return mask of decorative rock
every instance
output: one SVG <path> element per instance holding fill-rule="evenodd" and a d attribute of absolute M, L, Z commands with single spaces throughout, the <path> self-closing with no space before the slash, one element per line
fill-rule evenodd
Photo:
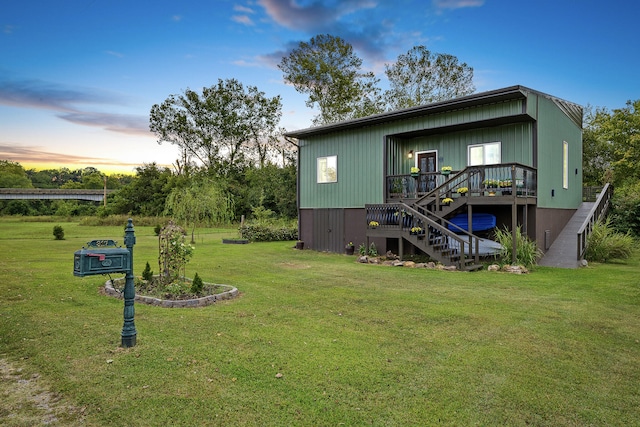
<path fill-rule="evenodd" d="M 500 266 L 496 264 L 491 264 L 493 265 L 489 265 L 487 269 L 489 271 L 498 271 L 500 270 Z"/>
<path fill-rule="evenodd" d="M 588 265 L 588 261 L 586 259 L 582 259 L 580 262 L 580 267 L 587 267 Z"/>
<path fill-rule="evenodd" d="M 365 255 L 363 255 L 358 257 L 357 262 L 362 263 L 368 263 L 369 261 L 368 257 Z"/>
<path fill-rule="evenodd" d="M 449 266 L 443 266 L 442 270 L 447 271 L 457 271 L 457 267 L 453 265 Z"/>
<path fill-rule="evenodd" d="M 400 267 L 404 266 L 405 263 L 402 261 L 397 260 L 392 262 L 392 266 L 396 267 Z"/>
<path fill-rule="evenodd" d="M 369 261 L 370 264 L 380 264 L 381 262 L 379 258 L 375 257 L 374 258 L 370 258 Z"/>
<path fill-rule="evenodd" d="M 416 263 L 412 261 L 407 261 L 404 263 L 404 267 L 413 268 L 417 267 L 416 266 Z"/>
<path fill-rule="evenodd" d="M 505 265 L 502 269 L 502 271 L 510 273 L 519 274 L 524 274 L 528 273 L 528 271 L 524 266 L 518 265 Z"/>
<path fill-rule="evenodd" d="M 386 254 L 386 258 L 389 260 L 397 260 L 399 258 L 398 256 L 394 254 L 389 250 Z"/>
<path fill-rule="evenodd" d="M 435 269 L 436 267 L 436 266 L 435 262 L 429 262 L 426 264 L 426 268 L 431 269 Z"/>

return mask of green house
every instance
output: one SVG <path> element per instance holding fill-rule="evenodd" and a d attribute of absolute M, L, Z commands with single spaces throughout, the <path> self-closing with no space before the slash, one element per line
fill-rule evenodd
<path fill-rule="evenodd" d="M 520 85 L 445 101 L 287 133 L 288 137 L 297 139 L 299 150 L 298 200 L 299 204 L 299 237 L 309 249 L 343 253 L 345 245 L 374 242 L 380 254 L 390 250 L 401 255 L 421 251 L 446 264 L 456 264 L 462 267 L 477 265 L 478 246 L 491 239 L 492 220 L 497 228 L 513 230 L 519 227 L 546 252 L 582 203 L 582 107 Z"/>

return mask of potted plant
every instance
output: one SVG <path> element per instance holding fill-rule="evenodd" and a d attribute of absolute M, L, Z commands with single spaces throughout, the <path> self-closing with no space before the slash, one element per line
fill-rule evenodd
<path fill-rule="evenodd" d="M 422 233 L 422 228 L 417 226 L 415 226 L 410 229 L 410 234 L 414 235 L 418 235 Z"/>
<path fill-rule="evenodd" d="M 461 187 L 456 190 L 457 194 L 463 195 L 463 196 L 467 194 L 468 192 L 468 187 Z"/>
<path fill-rule="evenodd" d="M 375 221 L 370 221 L 369 223 L 369 227 L 374 229 L 378 227 L 380 225 L 379 222 Z"/>
<path fill-rule="evenodd" d="M 355 250 L 355 247 L 353 243 L 351 242 L 349 242 L 345 247 L 345 251 L 346 255 L 353 255 Z"/>
<path fill-rule="evenodd" d="M 441 174 L 445 176 L 448 176 L 452 171 L 452 167 L 450 166 L 443 166 L 441 169 Z"/>
<path fill-rule="evenodd" d="M 441 203 L 444 205 L 448 205 L 453 202 L 453 199 L 448 197 L 447 197 L 443 199 L 442 199 Z"/>
<path fill-rule="evenodd" d="M 510 194 L 512 193 L 511 188 L 512 190 L 512 181 L 511 179 L 507 179 L 505 180 L 499 181 L 499 185 L 500 189 L 502 192 L 502 194 Z"/>
<path fill-rule="evenodd" d="M 418 177 L 420 174 L 420 169 L 417 167 L 411 167 L 410 172 L 412 177 Z"/>

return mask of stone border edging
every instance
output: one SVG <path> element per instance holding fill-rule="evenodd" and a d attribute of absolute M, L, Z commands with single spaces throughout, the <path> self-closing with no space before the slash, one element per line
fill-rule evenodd
<path fill-rule="evenodd" d="M 222 242 L 224 244 L 246 244 L 250 243 L 248 239 L 224 239 L 223 237 Z"/>
<path fill-rule="evenodd" d="M 229 290 L 219 294 L 210 295 L 196 299 L 182 300 L 163 300 L 158 298 L 135 294 L 135 301 L 146 304 L 168 308 L 180 308 L 203 307 L 210 305 L 220 300 L 227 300 L 238 296 L 239 292 L 237 288 L 227 285 L 217 285 L 229 288 Z M 104 286 L 105 293 L 110 296 L 123 299 L 123 295 L 113 287 L 112 281 L 108 280 Z M 115 279 L 115 281 L 122 281 L 125 279 Z"/>

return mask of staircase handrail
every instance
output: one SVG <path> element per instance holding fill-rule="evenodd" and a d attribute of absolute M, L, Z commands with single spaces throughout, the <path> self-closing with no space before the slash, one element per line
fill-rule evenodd
<path fill-rule="evenodd" d="M 483 174 L 488 175 L 487 171 L 493 169 L 507 169 L 511 171 L 511 177 L 502 177 L 511 181 L 511 188 L 514 198 L 517 193 L 517 169 L 520 169 L 532 172 L 536 172 L 536 169 L 520 163 L 515 162 L 511 163 L 504 163 L 493 165 L 469 166 L 462 170 L 456 173 L 449 179 L 426 194 L 415 201 L 413 206 L 421 206 L 424 201 L 431 199 L 430 202 L 435 201 L 437 207 L 442 196 L 447 194 L 457 187 L 466 186 L 470 191 L 472 190 L 471 179 L 474 175 Z"/>
<path fill-rule="evenodd" d="M 593 227 L 598 220 L 607 214 L 613 193 L 613 187 L 608 182 L 603 188 L 586 218 L 577 233 L 577 259 L 582 260 L 586 251 L 587 245 L 587 240 L 593 229 Z"/>
<path fill-rule="evenodd" d="M 464 186 L 465 183 L 468 189 L 471 176 L 480 173 L 480 168 L 473 166 L 475 167 L 467 167 L 464 169 L 455 173 L 451 178 L 416 200 L 413 204 L 415 206 L 419 206 L 424 201 L 430 199 L 438 201 L 440 200 L 442 194 L 446 194 L 451 191 L 456 187 Z"/>
<path fill-rule="evenodd" d="M 457 225 L 450 222 L 428 211 L 422 212 L 402 202 L 396 204 L 399 205 L 405 210 L 437 230 L 451 239 L 456 240 L 459 244 L 461 249 L 460 262 L 461 266 L 464 265 L 464 260 L 467 256 L 465 250 L 465 244 L 469 244 L 469 256 L 472 257 L 477 263 L 479 260 L 479 246 L 480 238 L 468 232 Z M 466 239 L 462 237 L 456 232 L 453 231 L 448 228 L 449 224 L 459 230 L 459 233 L 464 235 Z M 429 215 L 436 218 L 436 219 L 429 218 Z M 440 221 L 444 222 L 445 225 L 441 224 Z"/>

